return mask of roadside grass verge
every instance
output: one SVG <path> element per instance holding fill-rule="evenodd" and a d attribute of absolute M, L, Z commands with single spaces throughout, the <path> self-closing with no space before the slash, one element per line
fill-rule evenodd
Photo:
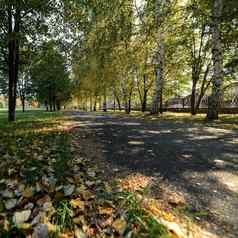
<path fill-rule="evenodd" d="M 143 113 L 139 111 L 133 111 L 132 110 L 130 114 L 127 114 L 123 111 L 116 111 L 110 110 L 105 114 L 111 115 L 109 114 L 123 118 L 131 117 L 133 118 L 142 119 L 148 121 L 159 122 L 164 121 L 171 122 L 179 124 L 187 123 L 204 125 L 205 126 L 210 126 L 215 128 L 228 129 L 238 129 L 238 114 L 221 114 L 219 115 L 219 119 L 214 121 L 210 121 L 206 119 L 206 114 L 204 113 L 200 113 L 194 116 L 193 116 L 189 113 L 168 112 L 164 112 L 163 114 L 156 115 L 152 115 L 148 112 Z M 99 114 L 102 113 L 106 113 L 104 112 L 95 112 Z"/>

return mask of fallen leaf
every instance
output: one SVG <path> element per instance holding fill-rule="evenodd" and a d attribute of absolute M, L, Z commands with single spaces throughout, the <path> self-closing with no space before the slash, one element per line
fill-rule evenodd
<path fill-rule="evenodd" d="M 22 210 L 24 211 L 16 212 L 14 213 L 13 220 L 14 223 L 19 226 L 20 225 L 27 221 L 30 217 L 31 213 L 31 210 Z"/>
<path fill-rule="evenodd" d="M 74 232 L 75 238 L 87 238 L 86 234 L 80 229 L 79 228 L 75 228 Z"/>
<path fill-rule="evenodd" d="M 5 207 L 7 210 L 14 209 L 12 208 L 16 207 L 17 203 L 17 199 L 9 199 L 5 201 Z"/>
<path fill-rule="evenodd" d="M 7 198 L 13 198 L 14 197 L 14 193 L 11 191 L 7 189 L 1 192 L 2 197 Z"/>
<path fill-rule="evenodd" d="M 29 187 L 25 188 L 26 189 L 22 192 L 22 196 L 26 198 L 31 198 L 33 195 L 33 188 L 32 187 Z"/>
<path fill-rule="evenodd" d="M 86 190 L 82 192 L 82 197 L 83 195 L 84 200 L 86 200 L 86 201 L 94 197 L 94 195 L 90 192 Z"/>
<path fill-rule="evenodd" d="M 74 208 L 79 208 L 80 210 L 84 210 L 85 203 L 83 200 L 82 202 L 80 198 L 76 198 L 78 199 L 72 199 L 70 202 L 71 206 Z"/>
<path fill-rule="evenodd" d="M 34 229 L 34 231 L 32 237 L 33 238 L 47 238 L 49 237 L 48 230 L 48 226 L 45 224 L 38 224 Z"/>
<path fill-rule="evenodd" d="M 63 187 L 64 193 L 65 196 L 69 196 L 72 195 L 75 189 L 75 185 L 69 184 L 70 185 L 66 185 Z"/>
<path fill-rule="evenodd" d="M 37 204 L 38 206 L 42 206 L 44 203 L 49 202 L 51 201 L 51 197 L 50 199 L 49 195 L 46 195 L 41 198 L 37 200 Z"/>
<path fill-rule="evenodd" d="M 78 225 L 82 225 L 86 223 L 85 222 L 84 216 L 81 216 L 73 218 L 73 222 Z"/>
<path fill-rule="evenodd" d="M 98 211 L 99 209 L 99 214 L 102 215 L 112 215 L 113 211 L 113 208 L 107 207 L 108 208 L 100 207 L 99 207 Z"/>
<path fill-rule="evenodd" d="M 100 222 L 100 226 L 103 228 L 112 224 L 113 220 L 113 219 L 114 218 L 110 217 L 107 219 L 103 220 Z"/>
<path fill-rule="evenodd" d="M 117 219 L 113 222 L 112 227 L 121 235 L 123 234 L 125 230 L 127 225 L 126 221 L 122 218 L 119 218 Z"/>

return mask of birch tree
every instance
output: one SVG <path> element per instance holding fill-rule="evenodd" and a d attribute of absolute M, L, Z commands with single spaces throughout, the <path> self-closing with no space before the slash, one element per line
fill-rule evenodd
<path fill-rule="evenodd" d="M 212 28 L 212 51 L 213 69 L 212 90 L 212 92 L 210 96 L 209 95 L 207 118 L 211 120 L 218 119 L 219 109 L 221 105 L 222 94 L 223 74 L 223 57 L 222 50 L 220 26 L 221 24 L 221 18 L 223 5 L 223 1 L 221 0 L 214 0 L 213 5 L 213 12 L 212 19 L 213 23 Z"/>
<path fill-rule="evenodd" d="M 157 114 L 159 111 L 159 105 L 160 107 L 160 111 L 162 114 L 162 88 L 164 73 L 164 65 L 165 51 L 164 38 L 164 34 L 162 25 L 164 12 L 165 7 L 168 5 L 168 0 L 157 0 L 156 3 L 156 15 L 157 35 L 157 53 L 156 57 L 157 57 L 156 61 L 157 65 L 156 74 L 155 89 L 152 104 L 151 110 L 151 114 Z"/>

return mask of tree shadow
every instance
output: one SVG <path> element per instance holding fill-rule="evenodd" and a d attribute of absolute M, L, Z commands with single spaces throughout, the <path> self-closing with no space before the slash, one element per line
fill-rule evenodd
<path fill-rule="evenodd" d="M 224 173 L 233 174 L 237 178 L 238 174 L 237 170 L 238 162 L 238 149 L 236 140 L 238 133 L 237 129 L 224 129 L 217 124 L 212 123 L 196 122 L 177 120 L 172 120 L 166 121 L 166 118 L 158 121 L 149 122 L 142 119 L 127 117 L 106 116 L 102 115 L 95 116 L 83 114 L 85 116 L 74 117 L 82 122 L 87 121 L 87 127 L 95 133 L 97 142 L 101 145 L 104 159 L 110 164 L 116 168 L 121 168 L 126 170 L 130 173 L 139 173 L 149 176 L 160 176 L 178 189 L 185 193 L 191 202 L 199 209 L 205 209 L 211 212 L 211 222 L 223 228 L 223 231 L 230 229 L 231 236 L 238 233 L 238 194 L 237 190 L 232 188 L 217 177 L 216 173 Z"/>

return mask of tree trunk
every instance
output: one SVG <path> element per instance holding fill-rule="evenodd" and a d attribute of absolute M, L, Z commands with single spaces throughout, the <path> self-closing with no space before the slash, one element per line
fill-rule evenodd
<path fill-rule="evenodd" d="M 93 104 L 92 95 L 90 93 L 90 110 L 92 113 L 93 109 Z"/>
<path fill-rule="evenodd" d="M 113 110 L 115 113 L 116 109 L 116 99 L 114 94 L 113 96 Z"/>
<path fill-rule="evenodd" d="M 25 112 L 25 95 L 21 95 L 23 96 L 20 96 L 22 105 L 22 112 Z"/>
<path fill-rule="evenodd" d="M 84 107 L 84 109 L 87 113 L 88 109 L 88 98 L 86 94 L 85 100 L 84 104 L 85 102 Z"/>
<path fill-rule="evenodd" d="M 147 91 L 145 91 L 144 94 L 143 98 L 141 111 L 144 112 L 146 111 L 147 105 Z"/>
<path fill-rule="evenodd" d="M 49 110 L 49 108 L 48 103 L 49 102 L 45 101 L 45 106 L 47 113 Z"/>
<path fill-rule="evenodd" d="M 52 105 L 52 100 L 53 102 L 52 97 L 52 91 L 50 87 L 49 90 L 49 96 L 48 94 L 49 100 L 48 99 L 49 103 L 49 110 L 51 113 L 53 108 Z"/>
<path fill-rule="evenodd" d="M 102 100 L 100 95 L 99 97 L 99 108 L 100 112 L 102 108 Z"/>
<path fill-rule="evenodd" d="M 56 103 L 57 112 L 58 111 L 62 110 L 61 109 L 61 104 L 58 100 Z"/>
<path fill-rule="evenodd" d="M 163 112 L 163 80 L 161 83 L 160 96 L 160 100 L 159 111 L 161 115 Z"/>
<path fill-rule="evenodd" d="M 131 111 L 131 102 L 133 89 L 132 87 L 131 90 L 129 94 L 128 105 L 128 109 L 127 113 L 128 115 Z"/>
<path fill-rule="evenodd" d="M 129 104 L 126 98 L 125 101 L 125 113 L 128 114 L 129 114 L 130 110 L 129 112 Z"/>
<path fill-rule="evenodd" d="M 103 104 L 103 111 L 106 112 L 107 112 L 107 100 L 106 89 L 104 86 L 104 91 Z"/>
<path fill-rule="evenodd" d="M 210 62 L 207 66 L 206 70 L 204 74 L 202 83 L 199 96 L 197 101 L 196 104 L 196 110 L 195 108 L 196 112 L 197 112 L 200 107 L 200 106 L 202 99 L 206 92 L 211 82 L 211 80 L 208 81 L 208 83 L 207 80 L 207 78 L 209 73 L 210 67 Z M 207 83 L 207 84 L 206 85 L 206 81 Z"/>
<path fill-rule="evenodd" d="M 53 111 L 56 111 L 56 98 L 57 97 L 53 96 Z"/>
<path fill-rule="evenodd" d="M 147 97 L 148 89 L 146 87 L 147 76 L 144 74 L 143 77 L 143 99 L 140 94 L 140 98 L 142 98 L 141 107 L 141 111 L 144 112 L 146 111 L 147 105 Z"/>
<path fill-rule="evenodd" d="M 213 69 L 212 90 L 212 92 L 208 100 L 208 105 L 207 118 L 210 120 L 218 119 L 219 110 L 221 105 L 222 94 L 221 89 L 222 91 L 223 77 L 223 57 L 222 53 L 221 36 L 220 29 L 222 10 L 222 0 L 214 0 L 213 5 L 213 18 L 212 16 L 213 21 L 212 34 L 212 49 Z"/>
<path fill-rule="evenodd" d="M 192 85 L 191 98 L 191 102 L 190 100 L 191 106 L 191 113 L 192 115 L 196 115 L 196 111 L 195 107 L 196 103 L 196 89 L 197 81 L 198 81 L 193 74 L 192 79 L 193 77 L 192 81 Z"/>
<path fill-rule="evenodd" d="M 96 111 L 97 109 L 97 96 L 95 96 L 94 104 L 93 111 Z"/>
<path fill-rule="evenodd" d="M 151 110 L 151 114 L 158 114 L 159 110 L 160 99 L 161 97 L 161 92 L 163 76 L 163 65 L 162 60 L 159 60 L 160 63 L 159 63 L 156 74 L 156 80 L 154 96 L 153 98 Z M 162 59 L 161 56 L 158 57 Z M 160 55 L 162 52 L 159 52 Z"/>
<path fill-rule="evenodd" d="M 117 104 L 118 104 L 118 108 L 120 112 L 122 109 L 121 108 L 121 104 L 119 96 L 115 95 Z"/>
<path fill-rule="evenodd" d="M 159 110 L 159 109 L 161 94 L 163 78 L 164 64 L 164 45 L 163 36 L 161 28 L 161 22 L 162 2 L 164 1 L 158 0 L 157 0 L 156 9 L 156 13 L 157 29 L 157 44 L 158 50 L 157 55 L 158 53 L 157 60 L 156 80 L 155 85 L 155 90 L 153 98 L 151 110 L 151 114 L 158 114 Z"/>
<path fill-rule="evenodd" d="M 13 13 L 11 4 L 9 4 L 8 13 L 8 39 L 9 37 L 8 44 L 8 73 L 9 77 L 8 86 L 8 120 L 10 121 L 14 121 L 15 119 L 16 102 L 17 86 L 18 77 L 19 55 L 19 42 L 20 20 L 20 13 L 19 9 L 16 9 L 15 13 Z M 13 27 L 13 17 L 14 19 L 14 30 Z"/>
<path fill-rule="evenodd" d="M 131 111 L 131 98 L 130 96 L 128 103 L 128 115 Z"/>

